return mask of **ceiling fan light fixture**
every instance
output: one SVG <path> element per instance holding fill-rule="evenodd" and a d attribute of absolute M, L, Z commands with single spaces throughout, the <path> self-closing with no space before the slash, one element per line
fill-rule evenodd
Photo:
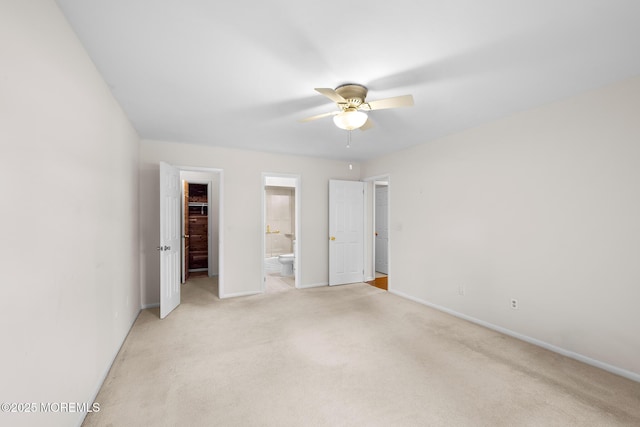
<path fill-rule="evenodd" d="M 357 129 L 361 127 L 367 122 L 368 118 L 367 114 L 361 111 L 355 109 L 349 108 L 334 116 L 333 119 L 336 126 L 342 129 L 347 130 L 352 130 Z"/>

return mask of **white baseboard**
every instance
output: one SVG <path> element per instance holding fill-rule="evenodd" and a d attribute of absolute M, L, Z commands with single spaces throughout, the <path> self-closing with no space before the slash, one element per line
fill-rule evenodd
<path fill-rule="evenodd" d="M 328 286 L 328 282 L 321 282 L 323 283 L 309 284 L 302 284 L 298 286 L 298 289 L 303 289 L 319 287 Z"/>
<path fill-rule="evenodd" d="M 259 291 L 248 291 L 246 292 L 240 292 L 236 293 L 226 294 L 220 296 L 220 299 L 234 298 L 235 297 L 248 296 L 260 294 L 263 292 Z"/>
<path fill-rule="evenodd" d="M 565 356 L 634 381 L 640 382 L 640 374 L 620 368 L 562 348 L 545 342 L 481 320 L 426 301 L 395 290 L 389 290 L 390 293 L 430 307 L 449 314 L 507 335 Z"/>
<path fill-rule="evenodd" d="M 146 304 L 142 305 L 141 310 L 147 309 L 160 307 L 160 303 L 153 303 L 151 304 Z"/>
<path fill-rule="evenodd" d="M 99 392 L 102 387 L 117 356 L 133 327 L 136 321 L 140 314 L 141 310 L 139 310 L 137 315 L 133 319 L 126 334 L 124 336 L 120 343 L 120 344 L 112 355 L 111 360 L 106 369 L 105 369 L 96 389 L 90 402 L 95 402 Z M 82 416 L 78 425 L 78 427 L 81 427 L 85 420 L 87 413 L 85 412 Z"/>

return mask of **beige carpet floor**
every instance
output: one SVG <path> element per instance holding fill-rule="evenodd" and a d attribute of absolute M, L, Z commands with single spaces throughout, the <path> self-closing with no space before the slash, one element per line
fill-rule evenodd
<path fill-rule="evenodd" d="M 102 410 L 87 416 L 84 426 L 640 426 L 640 384 L 567 358 L 363 284 L 295 290 L 218 301 L 210 279 L 200 277 L 183 286 L 181 305 L 168 317 L 160 321 L 157 310 L 142 310 L 96 398 Z"/>

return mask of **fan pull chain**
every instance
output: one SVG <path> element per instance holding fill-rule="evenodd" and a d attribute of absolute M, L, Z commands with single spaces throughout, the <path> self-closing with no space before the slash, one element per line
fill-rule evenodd
<path fill-rule="evenodd" d="M 347 146 L 345 147 L 349 149 L 350 148 L 351 140 L 351 132 L 353 131 L 349 130 L 348 131 Z"/>

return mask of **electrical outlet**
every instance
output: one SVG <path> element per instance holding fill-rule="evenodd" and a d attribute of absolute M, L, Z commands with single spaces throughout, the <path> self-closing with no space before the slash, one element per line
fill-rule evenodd
<path fill-rule="evenodd" d="M 516 299 L 511 299 L 511 308 L 514 309 L 518 309 L 518 300 Z"/>

